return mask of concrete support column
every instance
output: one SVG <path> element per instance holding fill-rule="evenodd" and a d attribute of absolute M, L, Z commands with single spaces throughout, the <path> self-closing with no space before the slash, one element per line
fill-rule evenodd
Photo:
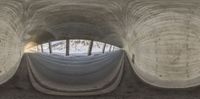
<path fill-rule="evenodd" d="M 113 45 L 110 45 L 109 52 L 111 52 L 112 46 Z"/>
<path fill-rule="evenodd" d="M 113 50 L 112 51 L 116 50 L 115 49 L 115 46 L 113 46 Z"/>
<path fill-rule="evenodd" d="M 106 43 L 104 43 L 103 49 L 103 53 L 105 53 L 105 51 Z"/>
<path fill-rule="evenodd" d="M 49 44 L 49 51 L 51 55 L 52 53 L 52 49 L 51 42 L 47 43 Z"/>
<path fill-rule="evenodd" d="M 68 38 L 67 40 L 66 38 L 66 56 L 69 56 L 69 46 L 70 48 L 69 43 L 70 43 Z"/>
<path fill-rule="evenodd" d="M 41 52 L 43 53 L 44 52 L 43 48 L 43 44 L 41 44 Z"/>
<path fill-rule="evenodd" d="M 88 55 L 88 56 L 92 54 L 93 41 L 92 39 L 89 46 Z"/>

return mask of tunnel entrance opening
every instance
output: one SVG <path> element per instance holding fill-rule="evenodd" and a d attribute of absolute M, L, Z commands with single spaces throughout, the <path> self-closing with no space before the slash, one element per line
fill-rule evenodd
<path fill-rule="evenodd" d="M 110 52 L 116 51 L 120 50 L 120 48 L 116 46 L 109 44 L 98 41 L 89 40 L 79 39 L 70 39 L 68 40 L 63 40 L 53 41 L 37 45 L 30 48 L 26 49 L 27 53 L 39 53 L 52 54 L 66 56 L 82 56 L 97 55 Z"/>
<path fill-rule="evenodd" d="M 66 46 L 67 48 L 66 44 L 66 40 L 58 40 L 60 41 L 55 41 L 51 42 L 52 54 L 61 55 L 66 55 Z"/>
<path fill-rule="evenodd" d="M 75 39 L 71 39 L 69 45 L 70 46 L 69 51 L 69 55 L 72 56 L 87 56 L 88 54 L 89 49 L 90 45 L 90 42 L 92 41 L 88 40 Z"/>
<path fill-rule="evenodd" d="M 41 48 L 43 53 L 50 53 L 49 44 L 47 43 L 45 43 L 41 45 L 43 47 Z"/>

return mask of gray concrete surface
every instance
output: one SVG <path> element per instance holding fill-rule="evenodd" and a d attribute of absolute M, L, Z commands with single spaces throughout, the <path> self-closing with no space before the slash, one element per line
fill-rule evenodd
<path fill-rule="evenodd" d="M 47 55 L 35 53 L 29 54 L 25 54 L 27 58 L 27 62 L 30 80 L 35 89 L 43 93 L 54 95 L 78 96 L 92 95 L 96 95 L 108 93 L 114 90 L 119 84 L 121 80 L 123 72 L 124 62 L 124 51 L 119 50 L 121 51 L 117 51 L 99 55 L 91 56 L 78 57 L 74 56 L 68 56 L 66 57 L 60 56 Z"/>
<path fill-rule="evenodd" d="M 27 67 L 26 63 L 25 58 L 23 58 L 19 68 L 15 76 L 6 83 L 0 86 L 0 99 L 199 99 L 200 97 L 200 93 L 199 95 L 200 90 L 199 87 L 181 90 L 175 89 L 174 90 L 170 89 L 165 89 L 154 87 L 151 86 L 143 82 L 137 77 L 128 61 L 127 56 L 125 59 L 125 68 L 123 77 L 121 82 L 117 89 L 110 93 L 102 95 L 92 96 L 73 97 L 55 96 L 43 94 L 37 91 L 32 87 L 28 77 Z"/>

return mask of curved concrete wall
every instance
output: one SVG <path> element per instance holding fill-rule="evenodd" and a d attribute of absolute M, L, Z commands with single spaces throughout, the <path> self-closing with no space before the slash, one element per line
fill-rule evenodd
<path fill-rule="evenodd" d="M 191 3 L 193 1 L 187 2 L 175 2 L 152 1 L 148 2 L 136 2 L 130 3 L 131 11 L 131 16 L 138 18 L 134 20 L 132 26 L 135 30 L 128 32 L 133 35 L 129 39 L 135 38 L 129 46 L 130 51 L 135 54 L 135 70 L 141 78 L 147 82 L 156 86 L 170 88 L 190 87 L 192 86 L 199 85 L 199 53 L 200 49 L 199 44 L 199 29 L 200 25 L 199 24 L 200 20 L 198 8 L 197 4 Z"/>
<path fill-rule="evenodd" d="M 19 12 L 18 15 L 15 11 L 19 10 L 14 7 L 21 6 L 16 4 L 18 3 L 16 2 L 12 2 L 8 3 L 4 2 L 0 2 L 0 84 L 4 83 L 14 75 L 17 69 L 20 62 L 23 51 L 22 50 L 22 44 L 19 37 L 19 34 L 16 33 L 18 33 L 20 29 L 20 25 L 19 23 L 20 19 L 19 18 L 17 19 Z"/>
<path fill-rule="evenodd" d="M 9 66 L 13 67 L 15 62 L 17 62 L 19 54 L 17 48 L 21 49 L 17 39 L 21 39 L 24 43 L 32 41 L 38 43 L 42 43 L 51 40 L 67 38 L 77 38 L 92 39 L 107 42 L 116 45 L 124 47 L 130 59 L 135 55 L 135 63 L 133 67 L 137 74 L 146 82 L 159 87 L 170 88 L 182 88 L 200 85 L 199 76 L 200 78 L 199 54 L 199 39 L 200 15 L 199 0 L 154 0 L 76 0 L 0 0 L 1 7 L 0 16 L 0 22 L 2 23 L 2 34 L 7 33 L 12 36 L 7 37 L 9 38 L 13 37 L 14 43 L 11 39 L 5 42 L 10 46 L 0 48 L 0 49 L 12 49 L 12 52 L 4 52 L 13 54 L 9 57 L 14 60 Z M 12 48 L 11 45 L 15 45 L 17 46 Z M 0 57 L 4 57 L 2 54 Z"/>

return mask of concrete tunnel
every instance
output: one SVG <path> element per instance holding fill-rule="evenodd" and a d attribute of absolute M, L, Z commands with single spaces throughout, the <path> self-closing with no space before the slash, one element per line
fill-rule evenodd
<path fill-rule="evenodd" d="M 141 80 L 151 86 L 155 86 L 161 88 L 176 88 L 180 89 L 194 87 L 200 85 L 200 68 L 199 64 L 200 56 L 200 42 L 200 17 L 200 2 L 197 0 L 149 0 L 75 0 L 0 0 L 0 84 L 4 84 L 15 75 L 24 54 L 24 48 L 28 46 L 32 46 L 55 40 L 79 38 L 80 39 L 96 40 L 108 43 L 121 47 L 124 51 L 130 62 L 132 69 Z"/>

